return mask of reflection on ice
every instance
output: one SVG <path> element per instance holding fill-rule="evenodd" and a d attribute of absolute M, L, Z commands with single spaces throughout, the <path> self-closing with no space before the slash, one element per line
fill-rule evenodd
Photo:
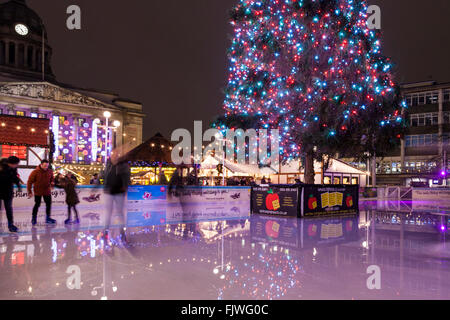
<path fill-rule="evenodd" d="M 41 226 L 35 229 L 25 227 L 18 236 L 0 236 L 0 299 L 263 299 L 450 299 L 450 254 L 448 240 L 449 215 L 442 213 L 443 204 L 429 211 L 423 210 L 413 203 L 396 202 L 378 203 L 361 203 L 361 215 L 332 218 L 298 219 L 264 216 L 250 216 L 241 205 L 209 203 L 198 205 L 182 201 L 173 203 L 129 207 L 127 218 L 127 243 L 121 243 L 118 230 L 114 230 L 107 242 L 103 232 L 104 214 L 101 207 L 85 207 L 80 210 L 83 218 L 81 226 L 61 227 L 66 210 L 54 211 L 59 225 L 53 228 Z M 366 284 L 368 276 L 367 269 L 375 264 L 382 271 L 381 290 L 369 290 Z M 68 268 L 72 266 L 79 267 L 81 274 L 80 290 L 67 288 Z M 19 212 L 15 215 L 23 226 L 30 222 L 30 212 Z"/>

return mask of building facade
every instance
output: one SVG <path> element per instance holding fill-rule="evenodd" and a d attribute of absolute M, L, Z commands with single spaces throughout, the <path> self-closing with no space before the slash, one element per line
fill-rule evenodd
<path fill-rule="evenodd" d="M 128 144 L 133 147 L 142 143 L 142 130 L 144 116 L 141 103 L 125 99 L 114 93 L 103 91 L 79 88 L 58 82 L 53 72 L 51 64 L 52 51 L 43 22 L 35 12 L 27 6 L 25 0 L 12 0 L 0 4 L 0 114 L 20 117 L 43 118 L 50 120 L 49 134 L 54 146 L 53 159 L 56 166 L 76 170 L 98 169 L 105 163 L 115 145 Z M 10 154 L 12 146 L 0 146 L 0 157 Z M 17 154 L 27 157 L 27 153 L 18 146 Z M 52 153 L 47 149 L 47 156 Z"/>
<path fill-rule="evenodd" d="M 408 104 L 410 125 L 407 133 L 402 141 L 400 149 L 393 152 L 391 156 L 377 160 L 377 180 L 379 185 L 401 185 L 408 186 L 412 185 L 441 186 L 449 185 L 449 155 L 450 147 L 449 143 L 450 131 L 450 83 L 437 83 L 433 81 L 402 85 L 402 93 Z"/>

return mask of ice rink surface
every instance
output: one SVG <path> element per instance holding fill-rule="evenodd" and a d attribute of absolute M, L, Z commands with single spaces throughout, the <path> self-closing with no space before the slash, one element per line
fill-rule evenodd
<path fill-rule="evenodd" d="M 14 236 L 7 232 L 4 211 L 0 219 L 0 299 L 211 299 L 418 299 L 450 299 L 450 243 L 448 239 L 450 223 L 450 203 L 430 202 L 385 202 L 368 201 L 360 203 L 360 214 L 356 216 L 328 217 L 301 219 L 250 215 L 245 205 L 233 203 L 217 205 L 198 205 L 157 203 L 153 205 L 128 207 L 125 219 L 127 226 L 125 242 L 117 228 L 110 231 L 109 239 L 104 237 L 103 231 L 106 213 L 102 206 L 83 206 L 79 208 L 81 225 L 64 226 L 66 211 L 64 207 L 56 207 L 52 213 L 58 224 L 52 227 L 45 226 L 42 206 L 37 228 L 31 228 L 31 211 L 27 209 L 15 210 L 15 221 L 21 232 Z M 120 224 L 119 217 L 113 217 L 114 225 Z"/>

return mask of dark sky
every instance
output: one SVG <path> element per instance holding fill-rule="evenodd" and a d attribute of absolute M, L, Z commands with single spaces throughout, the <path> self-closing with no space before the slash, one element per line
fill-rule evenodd
<path fill-rule="evenodd" d="M 220 112 L 223 98 L 222 90 L 226 83 L 227 65 L 226 50 L 230 43 L 229 36 L 232 30 L 228 22 L 228 12 L 238 0 L 136 0 L 121 1 L 100 0 L 27 0 L 28 5 L 44 18 L 53 50 L 53 69 L 59 81 L 81 87 L 103 89 L 116 92 L 124 97 L 142 102 L 147 116 L 144 127 L 144 138 L 148 138 L 159 131 L 168 137 L 175 128 L 185 128 L 192 130 L 194 120 L 203 120 L 206 125 Z M 397 66 L 397 82 L 411 82 L 432 79 L 441 82 L 450 82 L 450 0 L 371 0 L 370 3 L 377 4 L 382 8 L 383 47 L 385 55 L 392 57 Z M 82 8 L 82 31 L 69 31 L 66 27 L 66 8 L 73 3 Z"/>

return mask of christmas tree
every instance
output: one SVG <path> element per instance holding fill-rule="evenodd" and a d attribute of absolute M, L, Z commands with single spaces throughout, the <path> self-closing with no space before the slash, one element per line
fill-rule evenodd
<path fill-rule="evenodd" d="M 392 70 L 393 66 L 389 59 L 381 54 L 380 31 L 368 29 L 367 2 L 363 0 L 240 0 L 231 13 L 231 23 L 234 28 L 234 36 L 229 53 L 230 64 L 228 84 L 225 90 L 225 120 L 246 117 L 257 120 L 259 128 L 280 130 L 280 154 L 283 160 L 304 159 L 306 183 L 314 183 L 313 161 L 322 159 L 324 155 L 361 158 L 364 154 L 383 155 L 398 144 L 405 126 L 403 108 L 407 105 L 400 100 L 399 91 L 393 81 Z"/>

